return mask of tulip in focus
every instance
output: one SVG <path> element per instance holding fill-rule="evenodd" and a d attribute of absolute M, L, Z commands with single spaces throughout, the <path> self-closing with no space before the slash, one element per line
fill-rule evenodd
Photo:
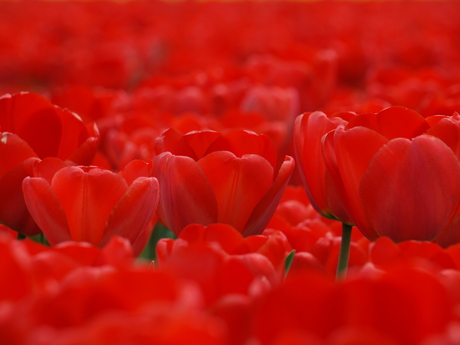
<path fill-rule="evenodd" d="M 374 114 L 368 113 L 359 115 L 345 125 L 341 125 L 323 137 L 323 151 L 327 169 L 332 179 L 340 201 L 347 214 L 365 236 L 372 240 L 386 235 L 396 242 L 407 240 L 432 241 L 442 234 L 457 215 L 460 204 L 460 176 L 459 147 L 460 117 L 457 113 L 452 116 L 435 116 L 424 118 L 414 111 L 401 107 L 391 107 Z"/>
<path fill-rule="evenodd" d="M 51 245 L 66 241 L 85 241 L 97 246 L 102 247 L 108 243 L 112 237 L 116 235 L 129 239 L 136 255 L 140 253 L 147 242 L 153 225 L 153 221 L 159 198 L 159 189 L 157 180 L 150 176 L 151 164 L 141 161 L 133 161 L 124 168 L 119 174 L 93 166 L 86 167 L 80 166 L 69 166 L 65 163 L 56 159 L 48 158 L 35 165 L 35 177 L 27 177 L 23 183 L 24 197 L 30 213 L 45 235 Z"/>
<path fill-rule="evenodd" d="M 267 136 L 243 130 L 234 130 L 223 133 L 211 131 L 196 131 L 182 135 L 170 128 L 158 139 L 156 149 L 158 154 L 154 159 L 154 169 L 160 185 L 160 202 L 158 210 L 159 218 L 177 235 L 188 225 L 194 223 L 204 225 L 215 223 L 222 223 L 230 225 L 246 236 L 260 233 L 264 230 L 275 210 L 294 168 L 294 159 L 286 155 L 283 162 L 277 162 L 276 148 Z"/>
<path fill-rule="evenodd" d="M 312 113 L 305 113 L 297 117 L 294 129 L 294 145 L 296 161 L 304 187 L 307 193 L 311 203 L 315 210 L 325 217 L 338 220 L 347 223 L 351 223 L 350 219 L 341 205 L 336 193 L 330 176 L 326 168 L 323 158 L 321 146 L 321 138 L 330 131 L 335 129 L 340 125 L 346 125 L 356 114 L 348 112 L 337 113 L 329 117 L 321 112 L 317 111 Z"/>

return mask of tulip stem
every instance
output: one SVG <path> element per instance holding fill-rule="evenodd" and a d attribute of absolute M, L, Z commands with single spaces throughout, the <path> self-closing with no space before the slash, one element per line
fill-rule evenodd
<path fill-rule="evenodd" d="M 351 240 L 352 226 L 342 222 L 342 236 L 339 256 L 337 270 L 336 279 L 338 280 L 346 277 L 348 265 Z"/>

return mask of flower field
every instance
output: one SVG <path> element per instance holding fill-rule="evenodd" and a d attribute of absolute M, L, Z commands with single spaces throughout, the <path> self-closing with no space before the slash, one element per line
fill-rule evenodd
<path fill-rule="evenodd" d="M 369 345 L 460 345 L 460 1 L 306 1 L 169 2 L 136 0 L 128 1 L 0 1 L 0 344 L 10 345 Z"/>

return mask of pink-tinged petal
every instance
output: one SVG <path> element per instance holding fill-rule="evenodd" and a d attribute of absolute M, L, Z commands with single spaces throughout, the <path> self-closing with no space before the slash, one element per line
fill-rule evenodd
<path fill-rule="evenodd" d="M 426 134 L 432 135 L 442 140 L 446 145 L 450 147 L 457 157 L 460 159 L 460 119 L 458 115 L 450 117 L 440 116 L 435 116 L 437 121 L 433 124 L 431 128 L 427 130 Z M 430 121 L 430 124 L 434 123 L 434 121 Z"/>
<path fill-rule="evenodd" d="M 421 115 L 414 111 L 404 107 L 394 106 L 385 109 L 376 114 L 363 114 L 358 116 L 351 120 L 347 128 L 348 129 L 359 126 L 366 127 L 375 131 L 387 138 L 389 140 L 400 137 L 411 139 L 424 133 L 429 129 L 429 125 Z"/>
<path fill-rule="evenodd" d="M 82 133 L 85 139 L 81 141 L 81 145 L 75 150 L 70 156 L 61 158 L 74 164 L 85 165 L 90 165 L 92 164 L 99 146 L 99 133 L 97 128 L 95 124 L 87 125 L 88 131 L 88 135 L 86 136 Z"/>
<path fill-rule="evenodd" d="M 22 190 L 22 181 L 28 176 L 34 175 L 33 174 L 34 165 L 40 160 L 35 157 L 31 157 L 16 166 L 5 174 L 0 180 L 0 195 L 4 197 L 0 197 L 0 222 L 17 231 L 27 236 L 35 235 L 41 232 L 40 230 L 29 213 L 26 206 Z"/>
<path fill-rule="evenodd" d="M 343 127 L 339 127 L 334 131 L 328 133 L 323 139 L 323 152 L 326 165 L 332 179 L 342 205 L 345 210 L 354 224 L 358 226 L 365 236 L 371 239 L 375 239 L 378 235 L 372 230 L 364 212 L 359 193 L 359 189 L 362 176 L 366 173 L 369 163 L 375 154 L 383 145 L 387 143 L 387 139 L 374 131 L 363 127 L 357 127 L 344 131 Z"/>
<path fill-rule="evenodd" d="M 254 208 L 263 197 L 271 188 L 273 181 L 273 169 L 269 162 L 261 156 L 255 155 L 245 155 L 241 158 L 236 157 L 233 153 L 226 151 L 217 151 L 207 155 L 198 162 L 212 187 L 218 206 L 218 217 L 217 222 L 228 224 L 232 226 L 239 231 L 242 232 Z"/>
<path fill-rule="evenodd" d="M 21 163 L 25 160 L 32 157 L 37 157 L 37 155 L 28 144 L 21 138 L 18 135 L 6 132 L 1 133 L 0 146 L 0 178 L 9 171 L 17 165 Z"/>
<path fill-rule="evenodd" d="M 148 177 L 153 176 L 153 165 L 152 161 L 133 160 L 125 166 L 118 174 L 123 177 L 126 181 L 129 186 L 139 177 Z"/>
<path fill-rule="evenodd" d="M 296 161 L 302 180 L 303 184 L 311 202 L 316 211 L 329 218 L 348 220 L 346 214 L 338 201 L 331 183 L 331 179 L 327 176 L 321 146 L 321 139 L 323 135 L 336 128 L 341 124 L 348 123 L 340 117 L 328 118 L 323 112 L 315 112 L 301 115 L 296 119 L 294 130 L 294 145 Z"/>
<path fill-rule="evenodd" d="M 111 238 L 116 235 L 129 239 L 131 243 L 134 243 L 144 229 L 146 225 L 150 223 L 155 214 L 159 200 L 159 185 L 157 179 L 152 177 L 140 177 L 131 184 L 126 192 L 121 198 L 112 210 L 99 245 L 103 246 L 110 241 Z"/>
<path fill-rule="evenodd" d="M 269 190 L 259 202 L 253 211 L 245 226 L 243 233 L 243 236 L 248 236 L 262 233 L 265 228 L 274 214 L 295 167 L 295 163 L 293 158 L 289 156 L 286 156 L 274 182 Z"/>
<path fill-rule="evenodd" d="M 267 160 L 275 170 L 277 167 L 277 155 L 275 146 L 269 137 L 262 134 L 258 134 L 245 130 L 237 130 L 232 130 L 225 133 L 210 145 L 206 153 L 207 154 L 218 151 L 227 151 L 232 152 L 235 156 L 240 158 L 247 154 L 255 154 L 261 156 Z"/>
<path fill-rule="evenodd" d="M 50 185 L 45 179 L 37 177 L 26 177 L 23 182 L 23 189 L 25 201 L 29 211 L 33 218 L 45 235 L 49 243 L 52 245 L 65 241 L 69 241 L 72 239 L 70 233 L 65 213 L 57 197 L 53 191 Z"/>
<path fill-rule="evenodd" d="M 86 171 L 76 167 L 70 167 L 59 170 L 55 175 L 52 181 L 52 187 L 66 214 L 71 234 L 72 240 L 77 241 L 85 241 L 93 244 L 98 245 L 101 239 L 106 223 L 113 208 L 125 193 L 128 187 L 124 179 L 116 174 L 109 171 L 96 168 Z"/>
<path fill-rule="evenodd" d="M 195 223 L 206 225 L 217 222 L 218 214 L 218 210 L 217 201 L 210 184 L 202 170 L 197 163 L 191 157 L 175 156 L 169 152 L 165 152 L 155 157 L 153 161 L 154 165 L 155 176 L 158 180 L 160 185 L 160 201 L 157 213 L 163 223 L 165 223 L 171 231 L 178 235 L 184 227 L 190 224 Z"/>
<path fill-rule="evenodd" d="M 451 221 L 460 204 L 460 164 L 457 158 L 449 148 L 440 140 L 434 137 L 423 135 L 410 141 L 402 138 L 394 139 L 380 149 L 370 163 L 366 173 L 362 178 L 360 189 L 360 194 L 365 211 L 375 231 L 382 236 L 387 236 L 397 242 L 407 240 L 431 241 L 441 233 Z"/>

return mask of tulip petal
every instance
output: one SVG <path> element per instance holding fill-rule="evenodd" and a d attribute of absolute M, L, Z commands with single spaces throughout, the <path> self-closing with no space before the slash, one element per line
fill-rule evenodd
<path fill-rule="evenodd" d="M 457 156 L 460 160 L 460 116 L 456 115 L 451 117 L 436 116 L 436 120 L 438 120 L 426 133 L 433 136 L 437 137 L 447 144 Z M 430 121 L 431 120 L 435 117 L 431 117 Z"/>
<path fill-rule="evenodd" d="M 431 136 L 423 135 L 410 141 L 402 138 L 392 140 L 378 151 L 370 163 L 367 173 L 363 176 L 360 188 L 360 195 L 367 215 L 375 230 L 382 236 L 387 236 L 396 241 L 413 240 L 430 241 L 436 238 L 446 227 L 451 221 L 460 204 L 460 163 L 450 148 L 439 139 Z"/>
<path fill-rule="evenodd" d="M 225 133 L 211 144 L 207 150 L 206 154 L 217 151 L 227 151 L 232 152 L 235 156 L 240 158 L 247 154 L 254 154 L 265 158 L 271 165 L 274 169 L 276 168 L 277 156 L 276 150 L 273 143 L 269 137 L 265 135 L 261 135 L 245 130 L 232 130 Z"/>
<path fill-rule="evenodd" d="M 362 176 L 364 175 L 371 160 L 375 154 L 387 141 L 387 139 L 374 131 L 364 127 L 355 127 L 345 131 L 343 127 L 339 127 L 334 131 L 328 133 L 323 139 L 323 152 L 326 165 L 332 179 L 342 205 L 352 221 L 356 224 L 366 237 L 373 240 L 379 236 L 372 229 L 365 215 L 359 194 L 359 188 Z"/>
<path fill-rule="evenodd" d="M 236 254 L 245 254 L 249 252 L 249 248 L 240 232 L 229 225 L 220 223 L 215 223 L 206 227 L 198 224 L 192 224 L 186 227 L 181 233 L 179 238 L 186 241 L 190 244 L 197 243 L 204 243 L 208 245 L 218 244 L 226 253 L 235 255 Z"/>
<path fill-rule="evenodd" d="M 339 124 L 344 124 L 348 123 L 340 117 L 328 118 L 323 112 L 315 112 L 302 114 L 296 119 L 294 133 L 294 145 L 296 161 L 302 180 L 304 186 L 312 205 L 316 211 L 329 218 L 338 219 L 347 221 L 348 217 L 338 201 L 331 184 L 331 180 L 327 176 L 321 146 L 321 137 L 330 131 L 338 127 Z"/>
<path fill-rule="evenodd" d="M 144 228 L 152 219 L 155 214 L 159 200 L 159 186 L 156 178 L 148 177 L 139 177 L 131 184 L 126 192 L 121 198 L 113 209 L 108 220 L 102 237 L 99 246 L 104 246 L 110 241 L 113 236 L 117 235 L 128 239 L 132 243 L 134 243 Z"/>
<path fill-rule="evenodd" d="M 37 155 L 31 148 L 26 141 L 25 141 L 17 135 L 7 132 L 1 133 L 0 146 L 0 178 L 9 171 L 17 165 L 21 163 L 25 160 L 31 157 L 37 157 Z"/>
<path fill-rule="evenodd" d="M 61 130 L 63 134 L 59 143 L 58 152 L 56 156 L 62 159 L 66 159 L 72 155 L 76 148 L 80 147 L 88 136 L 88 129 L 79 116 L 71 112 L 67 109 L 61 109 L 55 106 L 55 111 L 59 116 L 60 122 L 62 127 Z"/>
<path fill-rule="evenodd" d="M 53 191 L 50 185 L 45 179 L 37 177 L 26 177 L 23 182 L 24 198 L 29 211 L 33 218 L 45 235 L 48 241 L 52 246 L 60 242 L 72 240 L 64 211 L 57 197 Z"/>
<path fill-rule="evenodd" d="M 197 163 L 192 158 L 183 156 L 174 156 L 170 152 L 166 152 L 159 155 L 154 158 L 154 175 L 158 179 L 160 186 L 160 201 L 157 212 L 159 217 L 168 227 L 173 232 L 178 235 L 183 228 L 190 224 L 195 223 L 206 225 L 217 222 L 217 215 L 218 213 L 217 202 L 211 186 L 202 170 Z"/>
<path fill-rule="evenodd" d="M 201 167 L 211 185 L 218 204 L 218 222 L 229 224 L 239 231 L 242 232 L 250 215 L 257 204 L 270 189 L 273 183 L 273 169 L 269 162 L 261 156 L 252 154 L 244 155 L 240 158 L 236 157 L 233 153 L 226 151 L 217 151 L 209 154 L 197 162 Z"/>
<path fill-rule="evenodd" d="M 32 236 L 40 233 L 40 230 L 33 220 L 28 211 L 25 203 L 22 188 L 22 184 L 25 177 L 33 175 L 34 165 L 40 160 L 36 157 L 32 157 L 27 159 L 23 162 L 17 165 L 5 174 L 0 180 L 0 195 L 4 197 L 0 197 L 0 222 L 17 231 L 27 236 Z"/>
<path fill-rule="evenodd" d="M 183 140 L 188 143 L 188 144 L 193 150 L 198 161 L 204 156 L 210 145 L 223 135 L 219 132 L 209 131 L 202 130 L 204 131 L 191 132 L 183 136 Z"/>
<path fill-rule="evenodd" d="M 118 174 L 124 178 L 129 186 L 139 177 L 143 177 L 147 176 L 148 177 L 153 175 L 153 164 L 151 160 L 147 161 L 139 160 L 133 160 L 127 164 Z"/>
<path fill-rule="evenodd" d="M 44 178 L 50 185 L 54 176 L 58 171 L 66 167 L 69 167 L 70 165 L 58 158 L 52 157 L 48 157 L 38 162 L 34 165 L 34 169 L 33 176 L 38 177 Z"/>
<path fill-rule="evenodd" d="M 429 128 L 429 126 L 425 119 L 418 113 L 408 108 L 398 106 L 394 106 L 385 109 L 376 114 L 362 114 L 352 119 L 347 127 L 349 129 L 359 126 L 366 127 L 373 130 L 387 138 L 389 140 L 400 137 L 410 139 L 425 133 Z"/>
<path fill-rule="evenodd" d="M 77 147 L 73 147 L 73 153 L 69 156 L 62 154 L 62 159 L 66 160 L 75 164 L 84 165 L 90 165 L 92 164 L 98 148 L 100 140 L 99 139 L 99 133 L 95 124 L 87 126 L 88 130 L 88 135 L 83 142 L 81 140 L 81 145 Z M 86 132 L 81 131 L 82 135 Z"/>
<path fill-rule="evenodd" d="M 262 233 L 265 228 L 274 214 L 295 167 L 295 163 L 293 158 L 289 156 L 286 156 L 275 180 L 270 189 L 259 202 L 253 211 L 244 228 L 243 236 L 248 236 Z"/>
<path fill-rule="evenodd" d="M 164 152 L 170 152 L 177 156 L 186 156 L 192 158 L 196 161 L 202 157 L 211 143 L 221 136 L 220 132 L 210 131 L 191 132 L 185 135 L 182 135 L 174 129 L 170 128 L 164 132 L 155 144 L 155 149 L 157 154 Z"/>
<path fill-rule="evenodd" d="M 127 185 L 124 179 L 120 176 L 109 171 L 96 168 L 86 171 L 77 167 L 68 167 L 57 172 L 53 178 L 52 183 L 52 187 L 64 210 L 67 216 L 71 236 L 74 241 L 85 241 L 93 244 L 98 245 L 102 236 L 107 221 L 112 210 L 119 200 L 127 190 Z"/>

